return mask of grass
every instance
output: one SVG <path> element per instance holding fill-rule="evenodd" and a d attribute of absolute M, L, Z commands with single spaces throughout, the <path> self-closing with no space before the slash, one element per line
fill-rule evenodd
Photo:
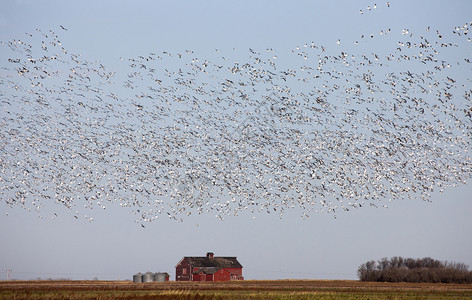
<path fill-rule="evenodd" d="M 472 299 L 472 284 L 437 284 L 385 283 L 333 280 L 275 280 L 271 281 L 261 280 L 247 280 L 245 281 L 212 283 L 206 282 L 174 282 L 137 284 L 126 281 L 7 281 L 0 282 L 0 299 L 186 299 L 190 300 L 197 299 L 374 299 Z"/>

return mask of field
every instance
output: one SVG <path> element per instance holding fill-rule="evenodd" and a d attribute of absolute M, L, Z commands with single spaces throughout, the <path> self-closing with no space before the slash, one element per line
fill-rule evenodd
<path fill-rule="evenodd" d="M 243 281 L 237 281 L 213 283 L 207 282 L 173 282 L 133 283 L 129 281 L 0 281 L 0 299 L 156 299 L 295 299 L 472 299 L 472 284 L 436 284 L 414 283 L 391 283 L 363 282 L 352 280 L 247 280 Z"/>

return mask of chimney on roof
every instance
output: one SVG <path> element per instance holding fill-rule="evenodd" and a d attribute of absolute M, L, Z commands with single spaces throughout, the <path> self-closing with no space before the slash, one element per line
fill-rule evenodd
<path fill-rule="evenodd" d="M 210 252 L 207 252 L 206 257 L 210 259 L 213 259 L 214 257 L 214 253 Z"/>

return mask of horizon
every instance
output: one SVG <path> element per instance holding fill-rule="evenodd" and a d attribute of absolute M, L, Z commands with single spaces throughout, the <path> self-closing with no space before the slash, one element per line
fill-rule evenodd
<path fill-rule="evenodd" d="M 244 280 L 357 280 L 357 268 L 367 261 L 396 256 L 454 261 L 472 266 L 472 225 L 470 132 L 472 116 L 470 100 L 472 43 L 470 37 L 472 2 L 408 1 L 371 2 L 269 1 L 226 3 L 215 1 L 148 1 L 111 3 L 14 0 L 1 3 L 0 22 L 0 139 L 2 143 L 0 155 L 0 280 L 6 280 L 8 273 L 15 279 L 54 278 L 115 280 L 151 269 L 175 277 L 175 266 L 182 257 L 207 253 L 209 249 L 218 256 L 235 256 L 242 263 Z"/>

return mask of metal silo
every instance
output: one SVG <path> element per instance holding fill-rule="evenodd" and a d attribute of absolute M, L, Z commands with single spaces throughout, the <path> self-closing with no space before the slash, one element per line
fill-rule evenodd
<path fill-rule="evenodd" d="M 154 274 L 150 272 L 146 272 L 143 276 L 142 278 L 142 282 L 144 283 L 148 283 L 153 281 Z"/>
<path fill-rule="evenodd" d="M 154 274 L 154 281 L 161 282 L 165 282 L 166 280 L 166 273 L 159 272 Z"/>
<path fill-rule="evenodd" d="M 133 282 L 136 283 L 142 283 L 143 281 L 143 274 L 139 272 L 140 273 L 138 273 L 134 275 L 133 276 Z"/>

